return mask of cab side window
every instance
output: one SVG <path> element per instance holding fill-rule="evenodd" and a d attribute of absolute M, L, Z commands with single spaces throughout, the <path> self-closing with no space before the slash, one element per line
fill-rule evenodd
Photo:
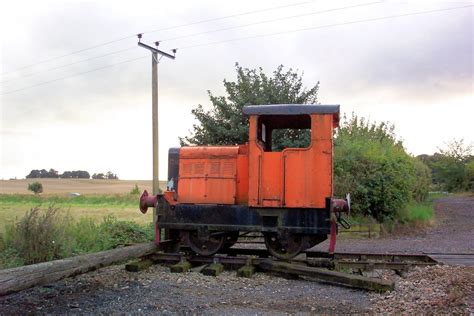
<path fill-rule="evenodd" d="M 265 151 L 269 152 L 271 151 L 276 152 L 281 151 L 286 148 L 309 148 L 311 141 L 311 119 L 310 115 L 262 115 L 258 117 L 257 140 L 257 144 Z"/>

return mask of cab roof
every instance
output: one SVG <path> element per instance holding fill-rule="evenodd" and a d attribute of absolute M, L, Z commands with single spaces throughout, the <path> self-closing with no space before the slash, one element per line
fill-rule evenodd
<path fill-rule="evenodd" d="M 270 105 L 247 105 L 243 107 L 243 113 L 247 115 L 290 115 L 313 114 L 335 114 L 339 117 L 340 105 L 330 105 L 308 104 L 272 104 Z"/>

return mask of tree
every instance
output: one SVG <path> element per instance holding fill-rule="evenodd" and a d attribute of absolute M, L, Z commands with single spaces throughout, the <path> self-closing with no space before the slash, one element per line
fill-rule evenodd
<path fill-rule="evenodd" d="M 432 181 L 431 171 L 429 167 L 421 160 L 417 158 L 414 158 L 413 161 L 416 173 L 415 182 L 413 189 L 413 197 L 415 201 L 420 202 L 426 200 Z"/>
<path fill-rule="evenodd" d="M 467 186 L 468 190 L 474 190 L 474 159 L 472 159 L 466 164 L 465 169 L 467 181 Z"/>
<path fill-rule="evenodd" d="M 181 145 L 220 145 L 241 144 L 248 141 L 248 117 L 241 112 L 244 105 L 279 104 L 316 104 L 319 87 L 319 82 L 309 89 L 304 88 L 302 77 L 298 72 L 291 69 L 284 71 L 284 66 L 280 65 L 270 77 L 265 74 L 262 68 L 256 69 L 243 68 L 237 62 L 236 66 L 237 78 L 235 82 L 224 80 L 225 96 L 214 96 L 211 91 L 207 91 L 213 108 L 207 112 L 201 104 L 191 111 L 199 123 L 193 126 L 192 136 L 180 137 Z M 288 146 L 288 142 L 299 142 L 306 137 L 305 132 L 284 130 L 282 135 L 275 136 L 276 147 Z M 285 142 L 284 146 L 277 141 Z"/>
<path fill-rule="evenodd" d="M 36 194 L 42 193 L 43 191 L 43 187 L 41 183 L 39 182 L 34 182 L 30 184 L 28 184 L 28 189 Z"/>
<path fill-rule="evenodd" d="M 421 161 L 417 162 L 405 152 L 402 142 L 395 137 L 394 126 L 388 123 L 372 123 L 354 115 L 350 118 L 344 117 L 337 131 L 334 143 L 334 184 L 336 196 L 343 196 L 347 193 L 351 193 L 352 209 L 355 213 L 372 216 L 380 221 L 395 218 L 398 212 L 404 209 L 412 198 L 420 200 L 427 196 L 429 180 L 429 172 Z"/>
<path fill-rule="evenodd" d="M 35 170 L 31 170 L 29 174 L 25 177 L 28 179 L 29 178 L 40 178 L 41 174 L 40 170 L 34 169 Z"/>
<path fill-rule="evenodd" d="M 95 172 L 92 176 L 92 179 L 105 179 L 105 175 L 102 173 L 101 173 L 96 174 Z"/>
<path fill-rule="evenodd" d="M 51 169 L 48 171 L 45 169 L 38 170 L 34 169 L 36 170 L 31 170 L 31 172 L 25 177 L 28 178 L 59 178 L 58 171 Z"/>
<path fill-rule="evenodd" d="M 112 180 L 118 180 L 118 178 L 117 174 L 115 174 L 110 171 L 109 170 L 106 174 L 106 178 Z"/>
<path fill-rule="evenodd" d="M 437 182 L 441 184 L 444 189 L 448 191 L 462 191 L 469 190 L 471 182 L 469 172 L 466 168 L 474 158 L 473 153 L 473 144 L 465 144 L 463 139 L 457 140 L 454 139 L 446 144 L 446 148 L 438 150 L 440 151 L 436 160 L 431 164 L 431 168 L 435 171 Z"/>

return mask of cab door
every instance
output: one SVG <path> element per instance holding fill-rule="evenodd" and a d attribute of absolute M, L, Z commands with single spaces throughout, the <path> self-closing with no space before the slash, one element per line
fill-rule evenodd
<path fill-rule="evenodd" d="M 270 152 L 264 150 L 264 145 L 257 138 L 257 116 L 251 116 L 249 122 L 249 206 L 258 207 L 282 207 L 282 177 L 283 173 L 282 166 L 282 152 Z"/>
<path fill-rule="evenodd" d="M 326 208 L 326 198 L 332 197 L 332 161 L 333 157 L 332 142 L 332 115 L 327 115 L 313 114 L 311 117 L 311 142 L 308 148 L 290 148 L 283 150 L 282 165 L 283 163 L 283 206 L 293 208 Z"/>

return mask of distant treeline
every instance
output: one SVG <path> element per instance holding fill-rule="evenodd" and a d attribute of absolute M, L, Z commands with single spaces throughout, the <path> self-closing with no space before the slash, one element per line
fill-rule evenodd
<path fill-rule="evenodd" d="M 62 178 L 66 179 L 70 178 L 87 179 L 91 178 L 90 172 L 81 170 L 71 171 L 64 171 L 61 175 L 57 170 L 53 169 L 49 169 L 49 171 L 45 169 L 37 170 L 39 169 L 33 169 L 26 177 L 27 179 L 34 178 Z M 119 179 L 118 176 L 110 171 L 104 173 L 95 173 L 92 175 L 92 179 L 115 179 L 115 180 Z"/>
<path fill-rule="evenodd" d="M 431 170 L 432 182 L 434 190 L 443 190 L 451 192 L 462 191 L 474 191 L 474 149 L 472 144 L 464 144 L 464 139 L 453 140 L 446 144 L 445 148 L 440 150 L 432 155 L 420 155 L 416 157 L 427 165 Z"/>

